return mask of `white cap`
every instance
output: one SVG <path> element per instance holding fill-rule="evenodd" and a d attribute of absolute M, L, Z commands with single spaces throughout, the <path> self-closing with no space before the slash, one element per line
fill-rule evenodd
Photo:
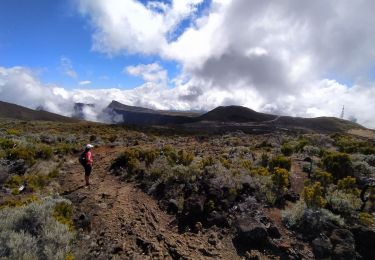
<path fill-rule="evenodd" d="M 86 149 L 90 149 L 94 147 L 92 146 L 94 145 L 88 144 L 86 145 Z"/>

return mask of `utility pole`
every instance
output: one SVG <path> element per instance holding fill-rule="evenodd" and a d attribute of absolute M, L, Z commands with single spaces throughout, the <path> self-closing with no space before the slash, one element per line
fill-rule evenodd
<path fill-rule="evenodd" d="M 342 108 L 341 117 L 339 118 L 344 119 L 344 105 Z"/>

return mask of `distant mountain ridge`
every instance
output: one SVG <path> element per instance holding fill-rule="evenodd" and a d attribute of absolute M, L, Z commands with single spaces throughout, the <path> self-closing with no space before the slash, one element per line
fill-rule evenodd
<path fill-rule="evenodd" d="M 299 117 L 282 116 L 260 113 L 248 108 L 240 106 L 221 106 L 203 114 L 199 112 L 169 111 L 163 111 L 140 107 L 125 105 L 117 101 L 113 101 L 97 116 L 102 122 L 129 125 L 152 126 L 166 126 L 178 129 L 199 132 L 217 133 L 240 130 L 253 133 L 264 133 L 282 130 L 283 131 L 334 132 L 346 132 L 352 129 L 367 129 L 356 123 L 332 117 L 303 118 Z M 67 117 L 41 110 L 35 110 L 6 102 L 0 101 L 0 117 L 7 118 L 31 121 L 36 120 L 66 122 L 79 122 L 80 120 L 76 118 Z M 87 106 L 94 109 L 93 105 L 81 103 L 77 103 L 74 107 L 75 111 L 73 115 L 79 118 L 83 118 L 83 109 Z"/>
<path fill-rule="evenodd" d="M 79 122 L 79 120 L 72 118 L 52 113 L 42 110 L 35 110 L 14 104 L 2 101 L 0 101 L 0 117 L 5 118 L 15 119 L 29 121 L 37 120 L 44 121 L 48 121 L 69 122 Z"/>
<path fill-rule="evenodd" d="M 360 129 L 364 129 L 364 127 L 356 123 L 332 117 L 305 118 L 286 116 L 281 116 L 257 112 L 248 108 L 240 106 L 220 106 L 204 114 L 198 113 L 176 112 L 155 110 L 146 108 L 125 105 L 113 100 L 103 112 L 116 120 L 111 121 L 115 123 L 137 125 L 174 125 L 183 128 L 197 129 L 218 128 L 231 130 L 240 129 L 250 129 L 253 131 L 271 131 L 279 129 L 307 130 L 321 132 L 326 132 L 347 131 L 355 128 Z"/>

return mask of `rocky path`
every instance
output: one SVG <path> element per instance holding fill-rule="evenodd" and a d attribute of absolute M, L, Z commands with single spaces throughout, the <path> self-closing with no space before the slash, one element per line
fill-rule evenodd
<path fill-rule="evenodd" d="M 175 222 L 175 218 L 160 210 L 155 200 L 130 183 L 121 182 L 117 177 L 109 174 L 108 169 L 111 162 L 121 150 L 117 148 L 101 147 L 93 151 L 95 162 L 92 178 L 92 185 L 88 188 L 84 188 L 83 171 L 76 158 L 72 158 L 64 163 L 59 179 L 61 188 L 61 194 L 73 202 L 74 208 L 74 218 L 79 227 L 77 239 L 74 246 L 76 259 L 202 259 L 240 259 L 232 243 L 232 238 L 218 229 L 212 228 L 208 230 L 203 230 L 199 234 L 191 233 L 178 234 Z"/>

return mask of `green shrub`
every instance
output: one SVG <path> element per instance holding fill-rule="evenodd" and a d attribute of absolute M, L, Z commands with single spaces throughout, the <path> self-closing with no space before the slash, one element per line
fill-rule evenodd
<path fill-rule="evenodd" d="M 331 183 L 332 185 L 333 179 L 332 174 L 324 171 L 317 171 L 314 176 L 314 179 L 320 183 L 322 183 L 321 184 L 325 191 Z"/>
<path fill-rule="evenodd" d="M 27 183 L 29 188 L 30 188 L 34 191 L 41 189 L 45 187 L 49 184 L 50 180 L 49 176 L 40 173 L 38 174 L 30 174 L 25 176 L 25 179 Z"/>
<path fill-rule="evenodd" d="M 17 143 L 12 140 L 3 138 L 0 138 L 0 147 L 5 150 L 6 150 L 14 148 L 17 144 Z"/>
<path fill-rule="evenodd" d="M 335 141 L 335 145 L 339 148 L 340 152 L 349 153 L 360 153 L 369 155 L 371 154 L 375 154 L 375 149 L 374 145 L 369 142 L 360 141 L 353 138 L 354 137 L 342 136 L 337 135 L 334 137 Z"/>
<path fill-rule="evenodd" d="M 34 164 L 35 163 L 34 154 L 35 152 L 33 148 L 29 147 L 19 146 L 17 146 L 9 150 L 8 151 L 8 156 L 7 154 L 8 159 L 13 160 L 23 159 L 27 163 L 30 165 Z"/>
<path fill-rule="evenodd" d="M 257 168 L 253 168 L 250 173 L 252 177 L 253 176 L 258 176 L 256 175 L 264 176 L 268 176 L 270 174 L 268 170 L 266 169 L 268 168 L 262 167 L 255 167 Z"/>
<path fill-rule="evenodd" d="M 275 168 L 282 168 L 287 170 L 290 171 L 291 167 L 291 159 L 284 156 L 279 156 L 272 158 L 269 162 L 269 167 L 272 171 Z"/>
<path fill-rule="evenodd" d="M 359 220 L 360 224 L 364 225 L 365 226 L 375 226 L 375 221 L 374 217 L 370 214 L 366 212 L 361 212 L 359 215 Z"/>
<path fill-rule="evenodd" d="M 285 191 L 289 185 L 289 173 L 286 169 L 280 168 L 275 168 L 273 174 L 272 172 L 271 178 L 275 188 L 278 192 L 285 192 Z"/>
<path fill-rule="evenodd" d="M 356 179 L 353 177 L 349 176 L 340 180 L 339 180 L 337 185 L 339 190 L 342 190 L 347 193 L 354 194 L 355 196 L 359 196 L 360 192 L 357 188 Z"/>
<path fill-rule="evenodd" d="M 138 168 L 139 162 L 138 158 L 140 157 L 140 153 L 139 149 L 131 148 L 126 150 L 117 157 L 112 164 L 110 168 L 113 169 L 123 168 L 127 170 L 130 173 L 134 172 L 132 171 Z"/>
<path fill-rule="evenodd" d="M 286 143 L 282 145 L 281 148 L 281 152 L 282 152 L 284 156 L 291 156 L 293 154 L 294 148 L 291 144 L 287 143 Z"/>
<path fill-rule="evenodd" d="M 326 205 L 326 201 L 324 197 L 323 196 L 323 187 L 321 187 L 321 183 L 320 182 L 316 182 L 310 186 L 304 187 L 303 194 L 303 198 L 308 208 L 321 208 L 325 206 Z"/>
<path fill-rule="evenodd" d="M 158 150 L 152 149 L 148 149 L 150 150 L 145 150 L 141 152 L 140 156 L 141 156 L 143 161 L 145 161 L 146 168 L 147 167 L 149 167 L 159 155 L 160 154 Z"/>
<path fill-rule="evenodd" d="M 203 158 L 202 157 L 201 164 L 201 169 L 204 169 L 205 167 L 214 165 L 215 162 L 212 156 L 210 155 L 211 156 L 207 156 Z"/>
<path fill-rule="evenodd" d="M 63 260 L 71 250 L 71 243 L 74 237 L 74 233 L 69 230 L 69 227 L 55 220 L 53 216 L 53 209 L 57 203 L 60 203 L 66 200 L 48 198 L 36 203 L 34 202 L 24 206 L 15 208 L 3 208 L 0 212 L 0 259 L 59 259 Z"/>
<path fill-rule="evenodd" d="M 327 196 L 326 196 L 329 207 L 335 212 L 346 217 L 350 217 L 354 215 L 361 207 L 361 201 L 358 196 L 356 196 L 353 194 L 349 194 L 340 190 L 333 190 L 335 191 L 328 192 Z"/>
<path fill-rule="evenodd" d="M 23 178 L 22 180 L 21 176 L 17 175 L 13 175 L 9 178 L 8 179 L 6 183 L 6 187 L 7 186 L 11 188 L 18 188 L 22 183 L 23 185 Z"/>
<path fill-rule="evenodd" d="M 52 158 L 53 152 L 52 148 L 50 146 L 43 144 L 39 145 L 35 148 L 35 158 L 38 159 L 48 160 Z"/>
<path fill-rule="evenodd" d="M 192 162 L 194 158 L 194 154 L 190 152 L 187 152 L 183 150 L 180 150 L 178 153 L 178 163 L 183 165 L 187 166 Z"/>
<path fill-rule="evenodd" d="M 351 175 L 352 173 L 352 163 L 350 158 L 348 154 L 344 153 L 336 152 L 330 152 L 332 153 L 327 153 L 323 158 L 322 163 L 323 161 L 323 165 L 328 172 L 332 173 L 333 176 L 335 180 L 341 179 Z"/>
<path fill-rule="evenodd" d="M 223 156 L 221 156 L 219 160 L 222 165 L 227 169 L 230 169 L 231 165 L 231 164 L 230 160 L 229 160 Z"/>
<path fill-rule="evenodd" d="M 240 163 L 241 167 L 249 171 L 251 171 L 252 167 L 252 165 L 251 161 L 247 160 L 242 160 Z"/>
<path fill-rule="evenodd" d="M 304 213 L 306 209 L 306 205 L 303 200 L 299 200 L 294 206 L 288 209 L 282 211 L 282 219 L 286 226 L 290 228 L 298 227 L 300 222 L 303 217 Z"/>
<path fill-rule="evenodd" d="M 305 146 L 309 145 L 310 143 L 311 142 L 307 139 L 302 137 L 302 138 L 299 139 L 298 143 L 295 147 L 295 151 L 298 152 L 300 152 L 304 150 Z"/>
<path fill-rule="evenodd" d="M 53 209 L 53 217 L 59 222 L 69 227 L 70 230 L 74 230 L 74 226 L 72 218 L 73 216 L 73 208 L 72 204 L 65 201 L 61 201 L 63 202 L 56 203 Z"/>
<path fill-rule="evenodd" d="M 0 210 L 9 207 L 18 207 L 26 205 L 30 203 L 35 202 L 39 200 L 37 196 L 33 195 L 29 195 L 31 196 L 18 197 L 12 198 L 7 198 L 2 202 L 0 204 Z"/>
<path fill-rule="evenodd" d="M 8 135 L 20 136 L 21 135 L 21 131 L 17 129 L 13 129 L 13 128 L 11 129 L 7 129 L 6 131 Z"/>
<path fill-rule="evenodd" d="M 178 156 L 175 150 L 170 146 L 166 146 L 162 149 L 163 155 L 165 155 L 171 165 L 175 165 L 178 161 Z"/>
<path fill-rule="evenodd" d="M 55 148 L 55 150 L 56 154 L 65 155 L 69 155 L 73 154 L 78 150 L 79 150 L 76 145 L 71 144 L 67 143 L 59 143 Z"/>

